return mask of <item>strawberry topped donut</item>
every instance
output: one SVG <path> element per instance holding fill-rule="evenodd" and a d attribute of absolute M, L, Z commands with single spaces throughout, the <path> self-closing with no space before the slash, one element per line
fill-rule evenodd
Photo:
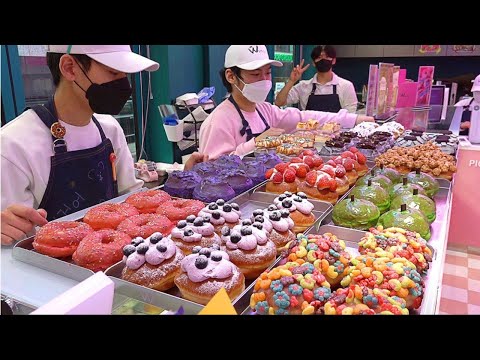
<path fill-rule="evenodd" d="M 325 172 L 317 170 L 313 170 L 307 174 L 306 180 L 298 186 L 298 191 L 305 193 L 308 197 L 324 201 L 335 204 L 338 199 L 338 194 L 336 191 L 338 185 L 334 177 Z"/>
<path fill-rule="evenodd" d="M 338 156 L 333 159 L 334 164 L 341 165 L 346 169 L 346 174 L 345 174 L 348 179 L 349 185 L 352 186 L 354 185 L 359 177 L 359 175 L 356 170 L 356 166 L 357 162 L 349 157 L 344 157 Z M 331 164 L 333 167 L 333 163 L 329 162 L 332 160 L 328 160 L 327 164 Z"/>
<path fill-rule="evenodd" d="M 297 180 L 301 181 L 306 178 L 306 174 L 310 171 L 310 167 L 299 159 L 297 158 L 300 162 L 293 162 L 288 163 L 288 167 L 287 168 L 295 170 L 295 174 L 297 178 Z"/>
<path fill-rule="evenodd" d="M 274 168 L 267 170 L 265 176 L 268 181 L 266 185 L 266 191 L 280 194 L 286 191 L 295 192 L 297 191 L 297 187 L 299 182 L 296 175 L 296 169 L 293 167 L 288 167 L 289 163 L 278 163 Z"/>
<path fill-rule="evenodd" d="M 358 167 L 356 163 L 355 165 L 355 169 L 358 173 L 359 177 L 365 175 L 369 170 L 368 166 L 366 164 L 367 160 L 366 156 L 362 153 L 355 147 L 350 147 L 349 151 L 345 152 L 346 156 L 348 156 L 353 160 L 354 160 L 358 163 Z"/>
<path fill-rule="evenodd" d="M 346 171 L 343 165 L 337 164 L 332 161 L 328 163 L 323 165 L 319 170 L 324 172 L 328 174 L 333 178 L 334 178 L 337 183 L 337 187 L 336 191 L 340 197 L 348 191 L 350 187 L 348 178 L 346 176 Z"/>

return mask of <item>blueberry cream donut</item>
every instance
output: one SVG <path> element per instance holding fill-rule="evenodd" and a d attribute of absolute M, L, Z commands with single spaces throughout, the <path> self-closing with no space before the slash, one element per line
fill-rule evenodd
<path fill-rule="evenodd" d="M 250 220 L 253 222 L 261 223 L 263 226 L 263 230 L 269 234 L 270 234 L 273 228 L 273 226 L 270 220 L 269 219 L 269 214 L 265 212 L 266 210 L 259 209 L 255 209 L 253 213 Z"/>
<path fill-rule="evenodd" d="M 221 231 L 224 225 L 232 228 L 240 223 L 241 212 L 238 204 L 234 203 L 228 204 L 222 199 L 220 199 L 215 202 L 208 203 L 210 204 L 204 208 L 199 212 L 199 216 L 204 217 L 208 217 L 211 219 L 210 221 L 214 227 L 217 234 L 221 234 Z"/>
<path fill-rule="evenodd" d="M 308 228 L 314 225 L 315 221 L 315 216 L 312 212 L 314 206 L 311 202 L 307 200 L 307 196 L 304 192 L 300 192 L 288 199 L 285 195 L 281 195 L 273 200 L 278 209 L 285 209 L 289 210 L 291 219 L 293 220 L 294 224 L 293 233 L 300 233 L 304 231 Z"/>
<path fill-rule="evenodd" d="M 234 229 L 230 229 L 227 225 L 223 229 L 221 238 L 231 262 L 235 264 L 245 276 L 246 279 L 252 279 L 256 278 L 275 261 L 277 253 L 276 246 L 272 241 L 268 240 L 268 236 L 261 223 L 257 223 L 251 224 L 251 220 L 245 219 L 243 225 L 237 225 Z"/>
<path fill-rule="evenodd" d="M 281 252 L 287 243 L 296 239 L 295 233 L 293 232 L 294 224 L 293 220 L 290 218 L 290 214 L 289 210 L 284 209 L 282 210 L 278 210 L 272 211 L 269 215 L 269 219 L 272 224 L 272 231 L 270 234 L 270 240 L 274 242 L 277 248 L 277 253 Z"/>
<path fill-rule="evenodd" d="M 157 232 L 145 239 L 139 237 L 132 240 L 131 245 L 126 245 L 123 249 L 125 267 L 122 271 L 121 279 L 150 288 L 162 291 L 168 290 L 174 286 L 174 278 L 181 273 L 181 262 L 184 258 L 184 254 L 175 244 L 170 237 L 163 237 L 161 233 Z"/>
<path fill-rule="evenodd" d="M 181 263 L 181 267 L 182 273 L 175 278 L 175 284 L 179 289 L 184 298 L 191 301 L 202 304 L 207 304 L 211 299 L 220 289 L 224 288 L 229 296 L 232 300 L 238 297 L 245 289 L 245 278 L 243 274 L 236 265 L 229 261 L 229 255 L 225 252 L 220 250 L 220 246 L 215 244 L 209 248 L 197 246 L 194 247 L 192 253 L 184 258 Z"/>
<path fill-rule="evenodd" d="M 185 220 L 180 220 L 172 231 L 172 239 L 175 243 L 186 255 L 190 254 L 195 246 L 207 247 L 214 243 L 218 244 L 222 243 L 219 237 L 214 230 L 214 226 L 210 223 L 208 218 L 190 216 Z"/>

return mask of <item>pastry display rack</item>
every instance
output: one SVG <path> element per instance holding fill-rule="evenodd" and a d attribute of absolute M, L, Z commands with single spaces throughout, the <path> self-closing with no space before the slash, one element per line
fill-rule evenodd
<path fill-rule="evenodd" d="M 437 207 L 437 216 L 435 221 L 431 224 L 432 236 L 428 243 L 434 251 L 428 272 L 425 279 L 425 286 L 423 302 L 417 313 L 422 314 L 434 314 L 438 312 L 440 293 L 447 241 L 448 214 L 451 201 L 451 182 L 444 179 L 437 179 L 440 184 L 440 190 L 434 199 Z M 132 299 L 164 309 L 175 311 L 182 306 L 186 314 L 198 314 L 204 306 L 182 298 L 179 291 L 176 287 L 166 292 L 162 292 L 122 280 L 120 276 L 124 265 L 120 262 L 107 269 L 105 273 L 114 282 L 116 297 Z M 32 247 L 33 236 L 17 243 L 12 250 L 12 257 L 20 261 L 76 281 L 82 281 L 94 274 L 92 271 L 63 260 L 52 258 L 35 252 Z M 319 234 L 330 232 L 346 242 L 349 252 L 353 255 L 357 254 L 358 243 L 366 231 L 353 230 L 333 225 L 331 220 L 333 208 L 331 204 L 316 200 L 310 200 L 315 206 L 313 212 L 317 218 L 314 225 L 304 233 Z M 231 199 L 228 203 L 237 202 L 244 218 L 249 217 L 255 209 L 268 207 L 279 194 L 264 192 L 266 180 L 251 189 Z M 256 279 L 246 281 L 244 292 L 231 302 L 239 314 L 250 314 L 249 302 Z M 88 208 L 55 221 L 77 221 L 82 219 Z M 131 193 L 108 201 L 115 203 L 123 202 Z M 282 259 L 278 256 L 276 261 L 268 269 L 274 268 Z M 354 187 L 341 198 L 345 198 Z M 149 189 L 143 188 L 137 191 L 145 191 Z M 162 189 L 162 185 L 153 189 Z"/>

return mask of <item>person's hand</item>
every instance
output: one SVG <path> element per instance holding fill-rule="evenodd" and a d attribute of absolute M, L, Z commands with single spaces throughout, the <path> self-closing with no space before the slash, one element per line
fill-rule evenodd
<path fill-rule="evenodd" d="M 295 83 L 301 79 L 303 73 L 309 68 L 310 64 L 308 64 L 304 67 L 303 68 L 304 60 L 303 58 L 298 66 L 297 64 L 293 69 L 290 75 L 290 80 Z"/>
<path fill-rule="evenodd" d="M 284 129 L 278 128 L 270 128 L 255 138 L 255 142 L 261 141 L 267 137 L 272 136 L 278 136 L 284 133 L 285 131 Z"/>
<path fill-rule="evenodd" d="M 208 161 L 209 157 L 208 154 L 204 154 L 197 152 L 193 152 L 188 159 L 184 165 L 184 170 L 191 170 L 195 164 Z"/>
<path fill-rule="evenodd" d="M 375 121 L 374 117 L 370 116 L 360 115 L 358 115 L 355 123 L 356 125 L 363 122 L 375 122 Z"/>
<path fill-rule="evenodd" d="M 30 207 L 18 204 L 15 204 L 10 206 L 1 212 L 1 245 L 9 245 L 16 241 L 23 239 L 26 235 L 32 231 L 36 225 L 42 226 L 48 223 L 47 218 L 47 212 L 43 209 L 36 210 Z"/>
<path fill-rule="evenodd" d="M 460 125 L 460 129 L 469 129 L 470 127 L 470 121 L 464 121 L 466 122 L 461 122 Z"/>

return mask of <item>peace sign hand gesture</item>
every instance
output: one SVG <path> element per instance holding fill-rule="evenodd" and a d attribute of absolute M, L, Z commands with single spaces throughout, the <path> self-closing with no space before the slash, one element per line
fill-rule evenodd
<path fill-rule="evenodd" d="M 309 68 L 310 64 L 308 64 L 304 67 L 303 68 L 304 60 L 305 59 L 302 59 L 299 65 L 294 66 L 290 75 L 290 80 L 295 83 L 301 79 L 303 73 Z"/>

